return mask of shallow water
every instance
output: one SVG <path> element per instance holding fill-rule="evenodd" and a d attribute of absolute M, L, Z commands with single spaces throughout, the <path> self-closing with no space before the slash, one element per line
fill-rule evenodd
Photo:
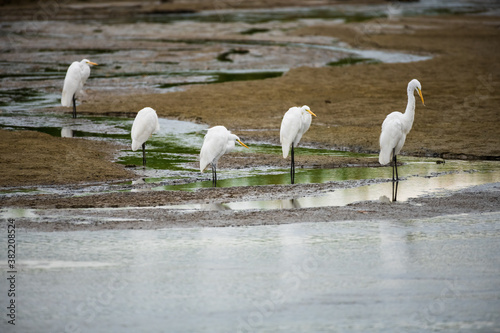
<path fill-rule="evenodd" d="M 17 232 L 17 278 L 18 286 L 16 331 L 59 332 L 98 332 L 179 331 L 202 332 L 251 332 L 302 331 L 317 332 L 337 330 L 352 332 L 478 332 L 493 331 L 500 326 L 500 256 L 500 213 L 490 213 L 440 217 L 421 220 L 339 222 L 228 228 L 191 228 L 187 229 L 56 232 Z M 2 266 L 6 261 L 6 251 L 0 251 Z M 0 289 L 7 290 L 6 279 L 1 279 Z M 9 324 L 5 331 L 13 331 Z"/>
<path fill-rule="evenodd" d="M 164 230 L 131 230 L 56 232 L 17 231 L 17 313 L 16 332 L 129 332 L 152 331 L 221 332 L 331 331 L 354 332 L 496 332 L 500 326 L 500 212 L 393 221 L 355 221 L 229 228 L 172 228 Z M 287 71 L 281 64 L 265 69 L 256 62 L 245 64 L 246 58 L 233 57 L 233 62 L 219 62 L 216 57 L 235 47 L 248 47 L 248 44 L 225 41 L 217 45 L 154 40 L 149 36 L 127 36 L 134 24 L 127 26 L 117 22 L 97 22 L 98 29 L 87 31 L 93 49 L 69 48 L 63 51 L 46 44 L 48 38 L 71 40 L 73 24 L 58 23 L 37 41 L 46 49 L 21 55 L 18 63 L 0 60 L 0 127 L 15 129 L 34 129 L 56 136 L 84 137 L 99 140 L 113 140 L 129 145 L 132 119 L 105 117 L 81 117 L 73 121 L 68 115 L 42 114 L 36 109 L 58 105 L 64 74 L 68 64 L 83 53 L 102 65 L 93 69 L 87 90 L 89 94 L 105 88 L 126 94 L 131 88 L 151 93 L 170 91 L 188 84 L 247 79 L 260 79 Z M 201 175 L 185 166 L 196 159 L 205 126 L 161 119 L 162 131 L 148 142 L 148 167 L 137 181 L 149 183 L 154 190 L 189 190 L 211 186 L 208 174 Z M 355 186 L 288 200 L 223 203 L 215 209 L 265 209 L 343 205 L 362 200 L 389 200 L 391 192 L 390 167 L 380 168 L 297 169 L 297 181 L 303 183 L 374 179 L 374 184 Z M 403 158 L 398 200 L 486 183 L 500 181 L 499 163 L 450 161 L 437 165 L 434 159 Z M 253 28 L 256 39 L 276 30 L 271 20 L 330 19 L 363 20 L 372 16 L 344 9 L 343 13 L 292 10 L 237 13 L 231 11 L 176 17 L 165 15 L 144 16 L 135 23 L 168 23 L 174 26 L 177 21 L 243 22 L 247 25 L 229 29 L 242 32 Z M 307 50 L 314 66 L 353 56 L 390 59 L 393 54 L 368 54 L 320 43 L 303 45 L 254 43 L 253 57 L 265 59 L 290 50 L 300 53 Z M 498 4 L 494 2 L 422 1 L 414 4 L 379 6 L 374 16 L 384 16 L 390 8 L 398 15 L 410 15 L 422 10 L 429 14 L 472 11 Z M 221 170 L 219 186 L 288 184 L 288 170 L 265 168 L 258 170 Z M 82 189 L 49 186 L 36 189 L 18 189 L 11 193 L 63 193 L 71 195 L 130 189 L 128 184 L 92 184 Z M 107 33 L 118 43 L 128 38 L 155 43 L 150 49 L 165 47 L 158 54 L 148 49 L 127 51 L 99 47 L 100 38 Z M 10 209 L 1 211 L 1 218 L 40 220 L 40 210 Z M 105 222 L 121 218 L 95 215 L 75 216 L 72 210 L 59 210 L 58 215 L 67 214 L 77 223 Z M 192 57 L 185 68 L 177 59 L 194 52 L 210 56 L 212 69 L 202 68 Z M 141 154 L 125 150 L 118 162 L 141 165 Z M 279 155 L 279 147 L 255 143 L 252 150 Z M 0 251 L 0 264 L 7 272 L 7 251 Z M 2 332 L 15 332 L 4 316 L 1 325 Z M 172 185 L 171 178 L 190 178 L 189 184 Z M 212 209 L 207 206 L 177 206 L 164 209 Z M 345 153 L 311 149 L 307 153 L 340 155 Z M 4 35 L 23 27 L 1 25 Z M 159 55 L 173 54 L 148 63 L 143 60 Z M 302 57 L 289 57 L 286 61 L 304 64 Z M 5 275 L 0 281 L 0 290 L 8 290 Z M 6 310 L 6 295 L 0 298 L 0 306 Z M 112 25 L 125 35 L 113 34 Z M 57 221 L 58 216 L 48 216 L 49 221 Z M 85 22 L 78 22 L 81 30 Z"/>
<path fill-rule="evenodd" d="M 384 182 L 386 183 L 373 184 L 350 188 L 339 189 L 329 192 L 322 193 L 318 195 L 314 195 L 290 199 L 278 200 L 240 201 L 221 204 L 220 209 L 242 210 L 255 209 L 259 210 L 272 209 L 303 208 L 338 206 L 344 206 L 356 202 L 369 200 L 374 201 L 379 200 L 385 202 L 394 201 L 392 196 L 393 186 L 392 182 Z M 477 185 L 500 181 L 500 172 L 494 173 L 468 174 L 451 174 L 436 177 L 431 180 L 427 178 L 417 177 L 413 177 L 407 180 L 398 182 L 397 201 L 404 202 L 411 198 L 415 198 L 424 195 L 445 193 L 445 190 L 450 191 L 457 190 Z"/>
<path fill-rule="evenodd" d="M 291 195 L 278 190 L 268 199 L 250 199 L 239 196 L 227 198 L 208 203 L 193 203 L 140 207 L 102 208 L 33 209 L 9 208 L 0 210 L 0 218 L 22 218 L 32 222 L 52 223 L 61 222 L 72 224 L 81 224 L 94 225 L 97 220 L 100 224 L 115 221 L 149 221 L 149 212 L 174 211 L 184 212 L 203 211 L 253 211 L 342 206 L 364 201 L 373 201 L 387 203 L 393 201 L 404 202 L 409 199 L 425 196 L 446 196 L 453 192 L 485 184 L 500 183 L 500 169 L 497 162 L 479 162 L 447 161 L 448 166 L 413 161 L 399 168 L 409 173 L 397 183 L 398 189 L 395 198 L 393 195 L 394 185 L 390 180 L 390 168 L 350 168 L 309 170 L 313 172 L 324 173 L 323 178 L 313 178 L 306 183 L 335 181 L 331 188 L 325 187 L 320 190 L 315 189 L 309 190 L 300 195 Z M 112 191 L 128 191 L 119 185 L 105 187 L 89 188 L 77 191 L 73 189 L 65 190 L 58 189 L 48 193 L 79 195 Z M 192 190 L 199 182 L 192 182 L 181 185 L 127 189 L 131 191 Z M 257 183 L 237 183 L 238 178 L 228 178 L 229 186 L 260 185 L 259 178 L 273 177 L 264 172 L 262 177 L 253 176 Z M 282 178 L 287 182 L 288 172 L 280 177 L 278 173 L 277 178 Z M 16 192 L 14 194 L 33 194 L 33 192 Z M 336 173 L 340 174 L 335 179 L 329 178 Z M 157 179 L 158 183 L 165 179 Z"/>

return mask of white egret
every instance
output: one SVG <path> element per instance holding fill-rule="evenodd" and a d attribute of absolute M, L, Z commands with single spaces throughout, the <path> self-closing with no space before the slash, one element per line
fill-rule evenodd
<path fill-rule="evenodd" d="M 68 68 L 64 82 L 61 101 L 62 106 L 69 107 L 73 104 L 73 118 L 76 118 L 76 94 L 80 95 L 83 90 L 83 86 L 88 78 L 90 74 L 90 65 L 97 65 L 97 63 L 92 62 L 84 58 L 81 62 L 74 61 Z"/>
<path fill-rule="evenodd" d="M 145 142 L 151 137 L 153 133 L 157 132 L 160 128 L 158 118 L 155 110 L 149 107 L 146 107 L 139 111 L 136 116 L 133 123 L 131 131 L 132 145 L 132 150 L 135 151 L 142 146 L 143 156 L 143 166 L 146 167 L 145 146 Z"/>
<path fill-rule="evenodd" d="M 300 107 L 292 107 L 286 112 L 281 123 L 280 136 L 280 141 L 282 145 L 283 158 L 287 158 L 291 146 L 291 183 L 294 184 L 295 167 L 294 158 L 294 147 L 296 147 L 300 141 L 304 133 L 309 129 L 312 119 L 311 115 L 316 117 L 316 116 L 307 105 Z"/>
<path fill-rule="evenodd" d="M 379 142 L 380 142 L 380 146 L 379 163 L 383 165 L 388 164 L 392 158 L 393 164 L 393 175 L 392 180 L 398 181 L 397 163 L 397 159 L 396 157 L 402 148 L 405 142 L 406 136 L 410 131 L 414 120 L 415 108 L 415 102 L 414 91 L 417 91 L 421 99 L 424 106 L 425 105 L 421 90 L 421 85 L 419 81 L 413 78 L 408 84 L 407 90 L 408 100 L 406 110 L 404 114 L 396 111 L 389 114 L 385 119 L 382 125 L 382 129 Z M 394 173 L 396 174 L 396 178 L 394 178 Z"/>
<path fill-rule="evenodd" d="M 207 168 L 208 164 L 211 164 L 212 170 L 212 176 L 213 186 L 216 187 L 217 178 L 216 171 L 218 161 L 221 156 L 233 150 L 237 141 L 242 147 L 250 148 L 242 142 L 239 137 L 233 134 L 223 126 L 216 126 L 209 129 L 206 134 L 204 140 L 200 153 L 200 172 L 203 172 Z"/>

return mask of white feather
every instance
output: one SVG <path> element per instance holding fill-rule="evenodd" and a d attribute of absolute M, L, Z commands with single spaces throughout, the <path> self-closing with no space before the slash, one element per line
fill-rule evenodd
<path fill-rule="evenodd" d="M 135 151 L 141 147 L 143 143 L 147 141 L 152 134 L 156 132 L 160 129 L 158 118 L 155 110 L 149 107 L 146 107 L 139 111 L 136 116 L 133 123 L 131 131 L 132 145 L 132 150 Z"/>
<path fill-rule="evenodd" d="M 84 58 L 81 62 L 74 61 L 69 67 L 67 71 L 65 79 L 62 93 L 61 102 L 62 106 L 70 107 L 72 104 L 73 96 L 81 94 L 84 85 L 90 74 L 90 67 L 89 65 L 90 61 Z"/>
<path fill-rule="evenodd" d="M 204 140 L 200 153 L 200 172 L 203 172 L 209 164 L 213 164 L 216 166 L 218 161 L 221 156 L 233 150 L 234 149 L 236 140 L 239 140 L 238 136 L 233 134 L 223 126 L 216 126 L 209 129 L 206 134 Z"/>
<path fill-rule="evenodd" d="M 404 144 L 406 138 L 406 134 L 404 130 L 404 120 L 402 112 L 393 112 L 387 116 L 382 125 L 382 130 L 379 141 L 381 149 L 379 156 L 379 163 L 383 165 L 388 164 L 391 160 L 394 147 L 396 156 L 400 151 Z"/>
<path fill-rule="evenodd" d="M 407 89 L 408 101 L 406 109 L 404 114 L 396 111 L 389 114 L 383 122 L 379 141 L 380 145 L 379 163 L 383 165 L 388 164 L 391 160 L 393 156 L 393 150 L 396 156 L 401 150 L 405 142 L 406 136 L 410 132 L 414 120 L 415 106 L 414 90 L 421 91 L 421 86 L 419 80 L 414 79 L 409 82 Z"/>
<path fill-rule="evenodd" d="M 305 110 L 309 110 L 309 107 L 305 106 L 301 107 L 293 107 L 288 110 L 285 114 L 282 121 L 280 131 L 280 142 L 282 145 L 283 158 L 286 158 L 288 156 L 291 144 L 293 143 L 294 147 L 296 147 L 300 141 L 304 133 L 309 129 L 312 119 L 312 117 L 310 113 Z"/>

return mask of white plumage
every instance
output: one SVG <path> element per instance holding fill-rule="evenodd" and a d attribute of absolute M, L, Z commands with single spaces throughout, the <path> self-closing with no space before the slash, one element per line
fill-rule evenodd
<path fill-rule="evenodd" d="M 379 163 L 383 165 L 390 163 L 394 149 L 396 155 L 400 152 L 405 142 L 406 136 L 410 131 L 412 124 L 407 121 L 400 112 L 393 112 L 387 116 L 382 125 L 382 130 L 379 141 L 381 149 L 379 155 Z"/>
<path fill-rule="evenodd" d="M 139 111 L 136 116 L 133 123 L 131 131 L 132 144 L 131 147 L 134 152 L 142 146 L 143 154 L 143 166 L 146 167 L 145 143 L 153 133 L 157 132 L 160 128 L 158 118 L 155 110 L 149 107 L 146 107 Z"/>
<path fill-rule="evenodd" d="M 236 142 L 247 148 L 249 147 L 240 141 L 239 137 L 233 134 L 223 126 L 216 126 L 209 129 L 206 134 L 204 140 L 200 153 L 200 172 L 203 172 L 210 163 L 212 165 L 213 179 L 214 186 L 216 186 L 216 169 L 219 158 L 223 155 L 233 150 Z"/>
<path fill-rule="evenodd" d="M 74 61 L 68 68 L 64 82 L 61 101 L 62 106 L 69 107 L 73 105 L 73 96 L 78 95 L 82 93 L 83 87 L 90 74 L 90 65 L 97 65 L 97 63 L 92 62 L 84 58 L 81 62 Z"/>
<path fill-rule="evenodd" d="M 424 105 L 424 100 L 421 91 L 421 85 L 419 81 L 414 79 L 409 82 L 407 89 L 408 101 L 405 113 L 397 112 L 392 112 L 387 116 L 382 125 L 382 129 L 379 142 L 380 146 L 379 163 L 383 165 L 388 164 L 401 150 L 405 142 L 406 136 L 410 132 L 414 120 L 415 108 L 415 102 L 414 91 L 417 91 Z"/>
<path fill-rule="evenodd" d="M 133 123 L 131 131 L 132 145 L 132 150 L 135 151 L 141 147 L 143 143 L 145 143 L 153 133 L 157 132 L 160 128 L 158 118 L 155 110 L 149 107 L 146 107 L 139 111 L 136 116 Z"/>
<path fill-rule="evenodd" d="M 280 131 L 280 142 L 282 146 L 283 158 L 287 158 L 290 150 L 291 146 L 296 147 L 300 141 L 303 135 L 309 128 L 312 121 L 312 116 L 310 115 L 316 116 L 307 105 L 300 107 L 292 107 L 286 112 L 282 120 Z M 294 164 L 293 147 L 292 149 L 291 173 L 292 183 L 294 183 Z"/>

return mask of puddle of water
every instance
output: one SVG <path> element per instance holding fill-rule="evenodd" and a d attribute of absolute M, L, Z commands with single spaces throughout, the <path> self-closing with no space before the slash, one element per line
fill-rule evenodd
<path fill-rule="evenodd" d="M 159 118 L 160 127 L 160 131 L 154 134 L 146 143 L 146 155 L 148 168 L 153 169 L 156 178 L 162 177 L 171 177 L 175 175 L 180 176 L 176 173 L 172 173 L 172 171 L 187 171 L 191 172 L 196 171 L 185 167 L 185 164 L 195 161 L 199 154 L 199 150 L 203 142 L 204 132 L 208 127 L 207 125 L 183 121 Z M 118 163 L 129 165 L 142 165 L 142 152 L 129 150 L 119 157 Z"/>
<path fill-rule="evenodd" d="M 322 49 L 334 51 L 343 52 L 349 54 L 353 54 L 359 59 L 372 59 L 380 62 L 387 63 L 405 63 L 423 61 L 428 60 L 432 58 L 432 56 L 426 55 L 416 55 L 405 53 L 393 51 L 367 50 L 361 50 L 337 46 L 325 45 L 318 45 L 299 43 L 290 45 L 295 45 L 299 47 L 306 47 Z"/>
<path fill-rule="evenodd" d="M 4 113 L 0 114 L 0 128 L 20 130 L 31 130 L 43 132 L 57 137 L 62 136 L 68 136 L 71 130 L 74 137 L 88 137 L 118 139 L 124 139 L 130 135 L 130 130 L 133 120 L 125 118 L 111 117 L 96 117 L 80 116 L 76 119 L 70 118 L 66 115 L 51 113 L 34 113 L 15 112 L 11 113 Z"/>
<path fill-rule="evenodd" d="M 161 206 L 161 208 L 193 211 L 194 210 L 260 210 L 321 207 L 336 206 L 343 206 L 361 201 L 377 201 L 388 202 L 392 201 L 393 184 L 389 181 L 380 183 L 324 191 L 315 195 L 301 197 L 289 199 L 246 201 L 236 201 L 214 204 L 193 204 Z M 443 194 L 473 186 L 496 182 L 500 182 L 500 168 L 493 171 L 456 172 L 449 174 L 444 173 L 438 176 L 415 175 L 407 177 L 398 183 L 397 201 L 403 202 L 409 199 L 425 195 L 436 195 Z M 373 168 L 343 168 L 346 170 L 317 170 L 328 175 L 314 181 L 307 180 L 303 183 L 323 183 L 329 181 L 340 181 L 360 179 L 370 179 L 374 178 Z M 184 185 L 168 186 L 157 188 L 162 190 L 169 189 L 177 189 L 190 190 L 194 189 L 193 183 Z M 229 179 L 225 181 L 235 186 L 242 186 L 263 185 L 241 180 L 234 185 L 236 179 Z M 268 178 L 274 179 L 286 178 L 285 181 L 289 181 L 289 174 L 280 175 L 274 175 Z M 377 168 L 381 176 L 390 176 L 390 172 Z M 209 181 L 197 184 L 201 187 L 210 187 Z M 415 167 L 405 169 L 415 171 Z M 335 177 L 335 172 L 337 178 L 333 179 L 329 177 Z"/>
<path fill-rule="evenodd" d="M 54 106 L 60 104 L 60 95 L 49 93 L 40 89 L 25 88 L 21 89 L 12 89 L 0 90 L 0 106 L 2 113 L 13 111 L 23 111 L 27 109 L 34 109 Z"/>
<path fill-rule="evenodd" d="M 344 206 L 361 201 L 377 201 L 390 202 L 392 199 L 392 182 L 387 183 L 373 184 L 353 188 L 341 189 L 318 196 L 303 197 L 291 199 L 281 200 L 249 201 L 231 202 L 226 204 L 222 204 L 222 209 L 241 210 L 245 210 L 254 209 L 259 210 L 278 209 L 301 208 L 326 207 L 331 206 Z M 404 181 L 400 181 L 398 185 L 397 200 L 403 202 L 411 198 L 438 193 L 444 193 L 469 187 L 494 182 L 500 182 L 500 172 L 493 174 L 488 173 L 474 174 L 445 175 L 429 179 L 423 179 L 419 177 L 413 177 Z"/>
<path fill-rule="evenodd" d="M 426 159 L 405 157 L 400 160 L 405 164 L 398 168 L 400 176 L 404 178 L 415 176 L 428 177 L 441 174 L 452 173 L 459 175 L 467 173 L 484 172 L 500 172 L 500 163 L 496 162 L 470 161 L 448 161 L 444 164 L 437 164 Z M 366 179 L 392 179 L 392 167 L 345 167 L 343 168 L 322 169 L 296 168 L 296 184 L 321 183 L 332 181 L 361 180 Z M 239 169 L 221 170 L 220 180 L 218 179 L 218 187 L 250 186 L 261 185 L 281 185 L 290 183 L 289 169 L 282 169 L 265 168 L 251 170 Z M 184 184 L 159 186 L 155 190 L 195 190 L 199 188 L 212 187 L 209 173 L 204 173 L 205 181 L 192 182 Z M 334 151 L 330 151 L 331 156 L 339 156 L 352 157 L 353 153 Z M 315 154 L 314 150 L 312 149 L 308 154 Z M 377 156 L 371 155 L 376 161 Z M 278 159 L 280 152 L 276 153 Z M 320 155 L 322 150 L 318 150 Z"/>
<path fill-rule="evenodd" d="M 17 313 L 16 330 L 27 332 L 55 332 L 74 331 L 111 332 L 163 331 L 167 327 L 172 331 L 262 332 L 293 331 L 325 332 L 337 329 L 352 332 L 405 332 L 438 331 L 447 333 L 493 331 L 500 321 L 498 310 L 500 265 L 498 257 L 500 251 L 499 212 L 396 221 L 354 221 L 226 228 L 203 228 L 152 230 L 105 230 L 98 232 L 83 231 L 46 233 L 29 231 L 15 234 L 19 258 L 18 276 L 23 290 L 15 297 L 20 309 Z M 7 263 L 7 251 L 0 251 L 0 262 Z M 7 280 L 2 279 L 0 286 L 7 291 Z"/>

